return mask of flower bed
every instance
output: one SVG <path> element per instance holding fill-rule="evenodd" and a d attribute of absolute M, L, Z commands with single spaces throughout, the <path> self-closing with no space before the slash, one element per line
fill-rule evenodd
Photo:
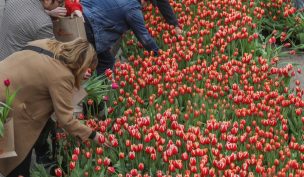
<path fill-rule="evenodd" d="M 304 124 L 302 91 L 297 80 L 295 91 L 288 88 L 290 79 L 296 72 L 291 64 L 281 68 L 277 66 L 282 47 L 290 47 L 289 54 L 294 54 L 302 45 L 297 45 L 291 40 L 299 29 L 303 31 L 303 17 L 291 6 L 291 2 L 286 0 L 276 1 L 215 0 L 211 1 L 185 0 L 170 2 L 179 16 L 179 21 L 184 31 L 184 35 L 176 37 L 174 29 L 164 22 L 158 12 L 151 5 L 145 8 L 145 18 L 149 31 L 157 40 L 162 49 L 158 57 L 154 57 L 148 52 L 144 51 L 132 35 L 126 35 L 123 47 L 123 53 L 128 59 L 128 63 L 116 63 L 114 71 L 107 71 L 106 75 L 120 87 L 109 97 L 106 120 L 86 119 L 86 124 L 96 130 L 107 134 L 99 139 L 102 144 L 106 139 L 111 143 L 112 147 L 98 146 L 90 141 L 82 143 L 72 137 L 62 134 L 57 135 L 60 146 L 58 154 L 58 162 L 61 168 L 56 170 L 58 176 L 210 176 L 283 176 L 287 175 L 304 176 Z M 263 36 L 262 31 L 266 29 L 271 33 L 267 36 Z"/>

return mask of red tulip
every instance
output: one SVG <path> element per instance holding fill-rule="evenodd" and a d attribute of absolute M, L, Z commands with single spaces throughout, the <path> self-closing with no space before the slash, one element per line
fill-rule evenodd
<path fill-rule="evenodd" d="M 109 166 L 111 162 L 111 160 L 110 159 L 106 157 L 104 160 L 104 164 L 105 166 Z"/>
<path fill-rule="evenodd" d="M 4 80 L 4 85 L 7 87 L 9 87 L 11 82 L 9 81 L 11 80 L 8 79 Z"/>
<path fill-rule="evenodd" d="M 135 152 L 134 151 L 130 151 L 129 154 L 129 158 L 130 160 L 134 160 L 135 158 Z"/>
<path fill-rule="evenodd" d="M 107 170 L 109 173 L 115 173 L 115 168 L 113 167 L 108 167 Z"/>
<path fill-rule="evenodd" d="M 96 171 L 94 172 L 97 172 L 101 170 L 101 167 L 99 166 L 95 166 L 94 170 Z"/>
<path fill-rule="evenodd" d="M 144 168 L 144 164 L 143 163 L 139 163 L 138 168 L 138 169 L 142 171 Z"/>
<path fill-rule="evenodd" d="M 102 144 L 105 143 L 106 139 L 104 135 L 101 134 L 98 138 L 98 142 Z"/>
<path fill-rule="evenodd" d="M 91 153 L 90 152 L 86 152 L 85 155 L 86 158 L 89 159 L 91 158 Z"/>
<path fill-rule="evenodd" d="M 119 158 L 123 159 L 125 156 L 123 152 L 120 152 L 119 154 Z"/>
<path fill-rule="evenodd" d="M 112 83 L 112 87 L 111 85 L 112 89 L 118 89 L 119 87 L 120 86 L 116 83 Z"/>
<path fill-rule="evenodd" d="M 79 155 L 80 154 L 80 150 L 79 147 L 76 147 L 73 152 L 74 154 Z"/>
<path fill-rule="evenodd" d="M 96 153 L 97 155 L 101 155 L 103 153 L 103 149 L 101 147 L 97 147 L 96 149 Z"/>
<path fill-rule="evenodd" d="M 57 168 L 56 167 L 55 172 L 56 177 L 61 177 L 62 176 L 62 172 L 61 168 Z"/>
<path fill-rule="evenodd" d="M 72 158 L 73 161 L 77 161 L 78 159 L 78 157 L 75 153 L 74 155 L 73 153 Z"/>
<path fill-rule="evenodd" d="M 132 176 L 137 176 L 138 174 L 137 170 L 136 169 L 132 169 L 130 172 Z"/>
<path fill-rule="evenodd" d="M 71 161 L 69 165 L 70 170 L 72 170 L 76 167 L 76 163 L 73 161 Z"/>

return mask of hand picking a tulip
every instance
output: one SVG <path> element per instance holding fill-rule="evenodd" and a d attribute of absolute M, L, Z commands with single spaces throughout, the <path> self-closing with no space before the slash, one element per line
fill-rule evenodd
<path fill-rule="evenodd" d="M 111 143 L 106 139 L 104 135 L 98 132 L 96 132 L 96 134 L 93 140 L 98 144 L 103 145 L 105 145 L 107 147 L 111 147 Z"/>
<path fill-rule="evenodd" d="M 183 31 L 180 27 L 176 26 L 178 27 L 175 27 L 175 32 L 177 35 L 181 35 L 183 32 Z"/>

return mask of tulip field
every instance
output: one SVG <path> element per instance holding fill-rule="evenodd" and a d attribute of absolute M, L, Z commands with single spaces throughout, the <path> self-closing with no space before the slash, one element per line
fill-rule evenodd
<path fill-rule="evenodd" d="M 144 50 L 132 33 L 125 34 L 122 48 L 123 57 L 128 58 L 126 62 L 117 61 L 114 70 L 107 70 L 105 74 L 116 85 L 104 99 L 105 116 L 79 114 L 77 118 L 93 129 L 104 134 L 99 139 L 101 146 L 91 141 L 83 142 L 65 133 L 57 133 L 57 159 L 59 167 L 55 170 L 56 176 L 70 176 L 74 177 L 127 176 L 175 177 L 200 176 L 251 177 L 260 176 L 267 177 L 304 176 L 304 101 L 302 97 L 304 92 L 300 86 L 300 82 L 296 80 L 294 89 L 290 89 L 289 85 L 296 72 L 301 73 L 301 69 L 296 69 L 292 64 L 278 65 L 281 56 L 293 55 L 304 49 L 299 33 L 304 32 L 304 14 L 293 7 L 291 0 L 171 0 L 170 2 L 178 18 L 183 31 L 182 35 L 175 34 L 174 26 L 167 25 L 156 8 L 150 5 L 144 8 L 144 15 L 146 26 L 161 48 L 157 57 Z"/>

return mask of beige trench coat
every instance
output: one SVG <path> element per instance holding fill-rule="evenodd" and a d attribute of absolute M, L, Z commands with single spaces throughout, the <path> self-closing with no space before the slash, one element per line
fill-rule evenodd
<path fill-rule="evenodd" d="M 17 96 L 14 102 L 12 114 L 14 120 L 15 146 L 18 157 L 0 159 L 0 173 L 7 175 L 23 161 L 35 143 L 47 121 L 53 112 L 56 114 L 58 123 L 69 133 L 84 140 L 87 140 L 92 131 L 90 128 L 82 124 L 77 120 L 72 118 L 73 108 L 71 103 L 72 97 L 72 91 L 74 87 L 74 77 L 69 69 L 64 66 L 61 62 L 45 55 L 28 50 L 24 50 L 13 54 L 4 60 L 0 62 L 0 100 L 4 102 L 4 90 L 5 88 L 3 82 L 6 79 L 10 79 L 11 83 L 11 91 L 19 89 Z M 47 40 L 42 40 L 39 46 L 47 49 L 45 42 Z"/>

